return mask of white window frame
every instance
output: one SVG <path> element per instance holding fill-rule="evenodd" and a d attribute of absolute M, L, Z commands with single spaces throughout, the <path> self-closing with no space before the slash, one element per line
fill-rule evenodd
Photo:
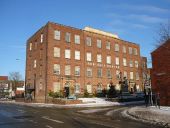
<path fill-rule="evenodd" d="M 106 58 L 106 62 L 107 64 L 111 64 L 111 56 L 107 56 Z"/>
<path fill-rule="evenodd" d="M 118 52 L 119 52 L 119 44 L 115 44 L 115 51 Z"/>
<path fill-rule="evenodd" d="M 92 42 L 91 37 L 86 37 L 86 45 L 88 46 L 92 46 Z"/>
<path fill-rule="evenodd" d="M 130 80 L 133 80 L 134 79 L 134 75 L 133 72 L 130 72 Z"/>
<path fill-rule="evenodd" d="M 54 57 L 60 57 L 60 48 L 56 47 L 54 47 Z"/>
<path fill-rule="evenodd" d="M 80 93 L 80 83 L 76 83 L 75 86 L 75 93 L 78 93 L 76 94 Z"/>
<path fill-rule="evenodd" d="M 129 47 L 129 54 L 132 55 L 133 53 L 132 47 Z"/>
<path fill-rule="evenodd" d="M 44 37 L 44 35 L 42 33 L 40 36 L 40 42 L 43 43 Z"/>
<path fill-rule="evenodd" d="M 70 49 L 65 49 L 65 57 L 66 59 L 70 59 L 71 57 L 71 53 Z"/>
<path fill-rule="evenodd" d="M 53 82 L 53 91 L 56 92 L 60 92 L 61 88 L 61 86 L 60 82 Z"/>
<path fill-rule="evenodd" d="M 123 77 L 126 77 L 128 80 L 128 75 L 127 71 L 124 71 L 123 73 Z"/>
<path fill-rule="evenodd" d="M 61 36 L 61 32 L 59 30 L 55 30 L 54 33 L 54 39 L 56 40 L 60 40 Z"/>
<path fill-rule="evenodd" d="M 32 49 L 32 45 L 34 44 L 30 43 L 29 44 L 29 49 L 31 52 Z"/>
<path fill-rule="evenodd" d="M 138 61 L 135 61 L 135 67 L 138 68 L 139 66 L 139 65 Z"/>
<path fill-rule="evenodd" d="M 110 50 L 111 46 L 110 42 L 106 42 L 106 49 Z"/>
<path fill-rule="evenodd" d="M 134 55 L 138 55 L 137 50 L 137 48 L 134 48 Z"/>
<path fill-rule="evenodd" d="M 119 57 L 115 57 L 115 64 L 118 65 L 120 64 L 119 59 Z"/>
<path fill-rule="evenodd" d="M 65 75 L 71 75 L 71 66 L 69 65 L 65 65 Z"/>
<path fill-rule="evenodd" d="M 80 66 L 75 66 L 75 76 L 80 76 Z"/>
<path fill-rule="evenodd" d="M 80 60 L 80 51 L 76 50 L 75 51 L 75 60 Z"/>
<path fill-rule="evenodd" d="M 92 77 L 92 68 L 88 67 L 87 66 L 86 73 L 87 78 L 88 77 Z"/>
<path fill-rule="evenodd" d="M 34 62 L 34 66 L 32 67 L 36 68 L 37 66 L 37 62 L 35 58 Z"/>
<path fill-rule="evenodd" d="M 100 63 L 102 62 L 102 55 L 101 54 L 97 54 L 97 62 Z"/>
<path fill-rule="evenodd" d="M 75 44 L 80 44 L 80 35 L 75 35 Z"/>
<path fill-rule="evenodd" d="M 92 61 L 92 53 L 91 52 L 87 52 L 86 55 L 86 61 Z"/>
<path fill-rule="evenodd" d="M 71 41 L 71 33 L 67 32 L 66 31 L 65 37 L 65 41 L 68 43 L 72 42 Z"/>
<path fill-rule="evenodd" d="M 54 64 L 53 71 L 54 74 L 59 75 L 60 75 L 60 65 L 58 64 Z"/>
<path fill-rule="evenodd" d="M 102 41 L 98 39 L 97 40 L 97 48 L 102 48 Z"/>
<path fill-rule="evenodd" d="M 89 84 L 86 86 L 87 90 L 88 93 L 92 93 L 92 85 Z"/>
<path fill-rule="evenodd" d="M 129 67 L 133 67 L 133 60 L 130 60 L 129 63 Z"/>
<path fill-rule="evenodd" d="M 127 66 L 127 59 L 125 58 L 123 58 L 123 66 Z"/>
<path fill-rule="evenodd" d="M 136 72 L 136 80 L 139 80 L 139 74 L 140 73 Z"/>
<path fill-rule="evenodd" d="M 102 68 L 98 68 L 97 71 L 97 77 L 102 77 Z"/>
<path fill-rule="evenodd" d="M 123 45 L 122 50 L 123 48 L 123 53 L 126 53 L 126 46 Z"/>

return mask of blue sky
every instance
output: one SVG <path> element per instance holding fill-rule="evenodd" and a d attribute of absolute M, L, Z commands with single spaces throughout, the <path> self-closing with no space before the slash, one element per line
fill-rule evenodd
<path fill-rule="evenodd" d="M 167 22 L 170 17 L 170 0 L 106 0 L 0 0 L 0 65 L 0 75 L 7 75 L 11 72 L 17 71 L 21 73 L 24 79 L 25 72 L 26 40 L 35 32 L 42 26 L 49 21 L 51 21 L 71 26 L 79 28 L 84 28 L 85 26 L 89 26 L 107 31 L 118 34 L 120 38 L 135 43 L 140 44 L 141 50 L 141 55 L 148 57 L 150 62 L 150 53 L 155 47 L 156 30 L 158 31 L 159 24 Z"/>

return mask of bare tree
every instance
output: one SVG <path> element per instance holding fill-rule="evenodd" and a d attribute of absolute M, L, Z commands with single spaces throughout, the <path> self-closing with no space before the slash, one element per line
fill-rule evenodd
<path fill-rule="evenodd" d="M 16 88 L 16 87 L 18 84 L 22 79 L 22 77 L 20 73 L 18 72 L 10 72 L 9 74 L 9 78 L 12 83 L 12 90 L 14 90 L 15 92 Z"/>
<path fill-rule="evenodd" d="M 160 25 L 157 35 L 157 42 L 156 47 L 158 47 L 163 43 L 167 41 L 169 38 L 170 40 L 170 21 L 169 19 L 167 23 L 164 23 L 160 24 Z"/>

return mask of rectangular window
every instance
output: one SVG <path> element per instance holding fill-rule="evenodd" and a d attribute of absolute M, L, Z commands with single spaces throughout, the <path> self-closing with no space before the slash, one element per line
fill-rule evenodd
<path fill-rule="evenodd" d="M 75 54 L 75 60 L 80 60 L 80 51 L 77 51 L 76 49 Z"/>
<path fill-rule="evenodd" d="M 87 68 L 87 77 L 92 77 L 92 68 Z"/>
<path fill-rule="evenodd" d="M 91 46 L 92 45 L 91 42 L 91 38 L 90 37 L 86 37 L 86 44 L 87 46 Z"/>
<path fill-rule="evenodd" d="M 133 72 L 130 72 L 130 79 L 133 80 L 134 79 Z"/>
<path fill-rule="evenodd" d="M 40 41 L 42 44 L 43 42 L 43 34 L 41 34 Z"/>
<path fill-rule="evenodd" d="M 34 66 L 32 67 L 36 68 L 37 64 L 37 62 L 38 61 L 34 60 Z"/>
<path fill-rule="evenodd" d="M 65 51 L 65 57 L 66 59 L 70 59 L 71 57 L 70 51 L 71 50 L 67 49 Z"/>
<path fill-rule="evenodd" d="M 59 30 L 55 30 L 54 33 L 54 39 L 59 40 L 60 40 L 60 31 Z"/>
<path fill-rule="evenodd" d="M 138 55 L 137 50 L 138 49 L 134 48 L 134 55 Z"/>
<path fill-rule="evenodd" d="M 127 73 L 125 70 L 123 76 L 124 77 L 128 78 Z"/>
<path fill-rule="evenodd" d="M 111 64 L 111 56 L 107 56 L 106 61 L 107 64 Z"/>
<path fill-rule="evenodd" d="M 139 64 L 138 66 L 138 61 L 135 61 L 135 67 L 138 68 Z"/>
<path fill-rule="evenodd" d="M 31 52 L 32 48 L 32 43 L 30 43 L 29 45 L 29 49 Z"/>
<path fill-rule="evenodd" d="M 136 80 L 139 80 L 139 74 L 140 73 L 136 72 Z"/>
<path fill-rule="evenodd" d="M 132 47 L 129 47 L 129 54 L 132 54 Z"/>
<path fill-rule="evenodd" d="M 101 54 L 97 54 L 97 62 L 100 63 L 102 62 L 102 58 Z"/>
<path fill-rule="evenodd" d="M 92 61 L 92 59 L 91 52 L 87 52 L 86 55 L 86 60 L 88 61 Z"/>
<path fill-rule="evenodd" d="M 75 76 L 80 76 L 80 66 L 75 66 Z"/>
<path fill-rule="evenodd" d="M 132 67 L 133 67 L 133 61 L 131 59 L 129 62 L 129 66 Z"/>
<path fill-rule="evenodd" d="M 54 47 L 54 57 L 60 57 L 60 48 L 56 47 Z"/>
<path fill-rule="evenodd" d="M 97 77 L 102 77 L 102 70 L 103 69 L 99 68 L 97 70 Z"/>
<path fill-rule="evenodd" d="M 119 57 L 116 57 L 115 59 L 116 65 L 119 65 Z"/>
<path fill-rule="evenodd" d="M 80 44 L 80 35 L 75 35 L 75 44 Z"/>
<path fill-rule="evenodd" d="M 123 46 L 123 53 L 126 53 L 126 46 Z"/>
<path fill-rule="evenodd" d="M 116 70 L 116 78 L 119 79 L 120 79 L 120 71 L 118 70 Z"/>
<path fill-rule="evenodd" d="M 123 66 L 127 66 L 127 63 L 126 58 L 123 58 Z"/>
<path fill-rule="evenodd" d="M 65 39 L 66 42 L 70 43 L 71 41 L 71 33 L 66 32 Z"/>
<path fill-rule="evenodd" d="M 80 93 L 80 83 L 76 83 L 75 86 L 75 93 Z"/>
<path fill-rule="evenodd" d="M 119 44 L 115 44 L 115 51 L 118 52 L 119 50 Z"/>
<path fill-rule="evenodd" d="M 110 42 L 106 42 L 106 49 L 110 50 Z"/>
<path fill-rule="evenodd" d="M 71 75 L 71 66 L 69 65 L 65 65 L 65 75 Z"/>
<path fill-rule="evenodd" d="M 60 82 L 53 82 L 53 91 L 56 92 L 60 92 L 61 88 L 60 90 Z"/>
<path fill-rule="evenodd" d="M 107 69 L 107 78 L 111 78 L 111 70 L 109 69 Z"/>
<path fill-rule="evenodd" d="M 97 39 L 97 48 L 101 48 L 102 47 L 102 43 L 101 40 Z"/>
<path fill-rule="evenodd" d="M 57 75 L 60 75 L 60 65 L 58 64 L 54 64 L 54 68 L 53 73 Z"/>
<path fill-rule="evenodd" d="M 92 93 L 92 85 L 87 85 L 87 91 L 88 93 Z"/>

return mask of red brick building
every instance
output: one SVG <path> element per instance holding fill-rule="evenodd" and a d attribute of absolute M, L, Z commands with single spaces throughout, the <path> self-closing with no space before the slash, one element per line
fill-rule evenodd
<path fill-rule="evenodd" d="M 153 67 L 151 71 L 152 76 L 151 74 L 152 87 L 154 92 L 158 92 L 160 93 L 161 101 L 161 105 L 170 105 L 170 39 L 167 41 L 151 53 L 152 57 L 152 67 Z"/>
<path fill-rule="evenodd" d="M 26 66 L 26 89 L 29 89 L 33 91 L 35 100 L 43 102 L 47 100 L 49 91 L 58 92 L 66 87 L 68 87 L 70 91 L 70 95 L 77 93 L 78 94 L 83 94 L 86 89 L 89 93 L 100 92 L 103 88 L 108 89 L 110 82 L 113 82 L 117 89 L 120 89 L 119 82 L 120 78 L 127 77 L 129 84 L 129 91 L 136 83 L 137 91 L 143 91 L 142 82 L 142 75 L 140 65 L 141 65 L 140 46 L 137 44 L 122 40 L 118 38 L 118 36 L 110 33 L 88 27 L 84 29 L 79 29 L 55 23 L 49 22 L 35 33 L 32 37 L 28 39 L 27 43 Z"/>

